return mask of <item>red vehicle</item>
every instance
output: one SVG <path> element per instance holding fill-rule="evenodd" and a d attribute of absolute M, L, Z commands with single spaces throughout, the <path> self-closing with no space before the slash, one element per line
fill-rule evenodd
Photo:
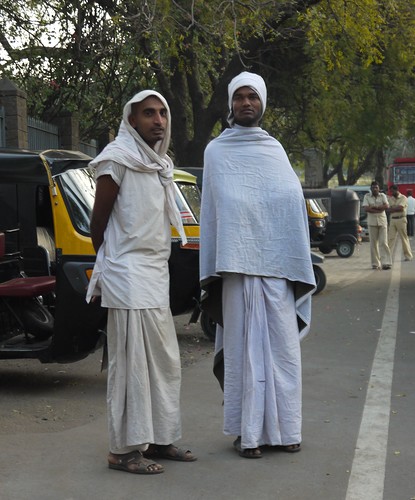
<path fill-rule="evenodd" d="M 389 194 L 390 187 L 394 184 L 398 186 L 400 192 L 406 196 L 408 190 L 412 190 L 415 194 L 415 158 L 395 158 L 392 164 L 388 166 L 386 171 L 387 187 Z"/>

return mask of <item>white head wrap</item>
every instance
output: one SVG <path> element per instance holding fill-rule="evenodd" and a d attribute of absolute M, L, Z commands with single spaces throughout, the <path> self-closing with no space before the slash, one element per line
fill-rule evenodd
<path fill-rule="evenodd" d="M 262 108 L 261 119 L 266 109 L 267 91 L 265 83 L 262 77 L 254 73 L 246 72 L 246 71 L 241 73 L 232 79 L 228 86 L 228 101 L 229 113 L 227 121 L 233 127 L 234 120 L 232 104 L 234 94 L 239 88 L 244 87 L 249 87 L 257 93 L 260 99 Z"/>
<path fill-rule="evenodd" d="M 135 140 L 146 152 L 151 158 L 155 155 L 150 152 L 156 152 L 159 157 L 163 158 L 167 153 L 171 137 L 171 116 L 170 109 L 166 100 L 160 93 L 152 90 L 143 90 L 132 97 L 125 105 L 123 111 L 123 118 L 122 122 L 125 126 L 127 130 Z M 157 143 L 154 150 L 148 146 L 138 133 L 129 123 L 129 117 L 132 113 L 132 104 L 138 103 L 143 101 L 147 98 L 152 96 L 156 97 L 160 100 L 167 111 L 167 123 L 163 140 Z"/>
<path fill-rule="evenodd" d="M 161 182 L 165 188 L 168 212 L 171 224 L 175 226 L 181 237 L 183 244 L 187 242 L 179 210 L 175 200 L 175 192 L 173 184 L 173 163 L 167 152 L 170 143 L 171 131 L 171 116 L 168 104 L 164 97 L 159 93 L 153 90 L 145 90 L 138 93 L 125 104 L 123 111 L 123 115 L 118 134 L 115 140 L 107 145 L 104 149 L 95 159 L 90 162 L 91 166 L 96 167 L 101 161 L 112 160 L 130 169 L 142 172 L 157 171 Z M 167 120 L 164 138 L 156 144 L 155 149 L 151 148 L 130 124 L 128 119 L 131 114 L 132 104 L 141 102 L 151 96 L 158 98 L 167 110 Z"/>

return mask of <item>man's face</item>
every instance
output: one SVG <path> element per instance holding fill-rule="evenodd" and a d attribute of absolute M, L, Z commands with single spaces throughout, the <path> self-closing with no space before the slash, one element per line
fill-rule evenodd
<path fill-rule="evenodd" d="M 374 196 L 378 196 L 379 192 L 379 186 L 377 185 L 372 185 L 371 188 L 372 193 Z"/>
<path fill-rule="evenodd" d="M 391 188 L 391 192 L 393 197 L 397 198 L 398 196 L 399 190 L 395 188 Z"/>
<path fill-rule="evenodd" d="M 232 99 L 232 106 L 234 118 L 234 123 L 246 127 L 253 127 L 258 126 L 262 110 L 261 102 L 257 93 L 249 87 L 245 87 L 238 88 L 235 92 Z"/>
<path fill-rule="evenodd" d="M 129 123 L 149 146 L 154 149 L 155 145 L 164 138 L 167 124 L 167 110 L 160 100 L 156 96 L 151 96 L 138 103 L 133 103 L 131 113 L 129 117 Z"/>

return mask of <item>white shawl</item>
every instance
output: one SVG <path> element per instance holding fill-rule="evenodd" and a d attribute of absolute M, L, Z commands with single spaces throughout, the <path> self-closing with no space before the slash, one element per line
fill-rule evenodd
<path fill-rule="evenodd" d="M 175 193 L 173 183 L 173 172 L 174 166 L 172 160 L 167 154 L 170 141 L 171 119 L 170 110 L 167 102 L 162 95 L 155 91 L 151 90 L 145 90 L 135 95 L 125 106 L 123 112 L 123 118 L 116 139 L 108 145 L 95 159 L 90 162 L 90 165 L 96 168 L 101 161 L 111 160 L 133 170 L 140 172 L 158 171 L 159 178 L 165 189 L 167 208 L 170 222 L 178 231 L 184 245 L 187 241 L 179 210 L 175 201 Z M 140 102 L 150 96 L 154 96 L 158 98 L 166 108 L 167 112 L 167 127 L 164 139 L 157 146 L 154 151 L 141 137 L 129 123 L 128 118 L 131 113 L 131 104 Z"/>
<path fill-rule="evenodd" d="M 282 278 L 296 283 L 297 315 L 301 329 L 309 325 L 311 317 L 311 293 L 315 285 L 314 275 L 311 261 L 308 222 L 301 184 L 291 165 L 281 144 L 260 127 L 242 127 L 235 125 L 232 129 L 227 129 L 216 139 L 211 142 L 205 150 L 201 216 L 200 278 L 203 287 L 225 272 Z"/>
<path fill-rule="evenodd" d="M 171 224 L 177 229 L 184 245 L 187 241 L 179 211 L 175 199 L 175 192 L 173 182 L 173 164 L 167 153 L 170 140 L 171 117 L 168 105 L 163 96 L 156 91 L 146 90 L 135 95 L 125 106 L 123 112 L 123 118 L 116 139 L 105 147 L 105 148 L 95 159 L 90 162 L 91 166 L 95 168 L 103 162 L 110 160 L 137 172 L 157 172 L 165 193 L 167 213 Z M 131 113 L 131 107 L 133 103 L 141 102 L 149 96 L 154 96 L 161 100 L 167 111 L 167 126 L 164 139 L 157 144 L 156 150 L 152 149 L 141 137 L 129 123 L 128 118 Z M 89 303 L 93 296 L 101 294 L 100 278 L 105 258 L 105 232 L 104 241 L 98 251 L 93 273 L 88 287 L 86 299 Z"/>

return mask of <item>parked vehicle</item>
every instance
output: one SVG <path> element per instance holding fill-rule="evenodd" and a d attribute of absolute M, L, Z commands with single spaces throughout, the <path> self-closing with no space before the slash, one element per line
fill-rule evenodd
<path fill-rule="evenodd" d="M 328 254 L 335 250 L 340 257 L 345 258 L 352 256 L 354 252 L 356 244 L 361 240 L 359 220 L 359 199 L 356 193 L 349 189 L 303 189 L 305 199 L 322 199 L 327 207 L 329 215 L 324 231 L 315 238 L 311 240 L 311 248 L 317 248 L 324 254 Z"/>
<path fill-rule="evenodd" d="M 310 239 L 315 241 L 320 238 L 324 234 L 328 218 L 328 212 L 323 208 L 318 200 L 310 198 L 305 200 L 306 204 L 308 219 L 310 235 Z"/>
<path fill-rule="evenodd" d="M 89 229 L 89 222 L 95 195 L 94 173 L 88 167 L 91 157 L 78 152 L 55 150 L 41 152 L 9 150 L 0 150 L 0 359 L 34 358 L 44 362 L 70 362 L 85 358 L 105 341 L 106 310 L 101 308 L 98 301 L 88 304 L 85 300 L 86 290 L 95 260 Z M 173 314 L 182 314 L 191 310 L 195 305 L 194 298 L 199 296 L 199 224 L 200 195 L 194 177 L 187 173 L 175 171 L 176 200 L 180 209 L 189 242 L 184 248 L 172 228 L 172 252 L 169 264 L 171 273 L 171 306 Z"/>
<path fill-rule="evenodd" d="M 324 271 L 320 266 L 324 261 L 324 257 L 311 252 L 311 256 L 313 268 L 316 284 L 316 288 L 313 295 L 317 295 L 326 287 L 327 281 L 326 275 Z"/>
<path fill-rule="evenodd" d="M 404 158 L 400 157 L 394 159 L 393 163 L 386 168 L 387 193 L 388 193 L 392 185 L 398 185 L 400 193 L 406 195 L 408 190 L 415 192 L 415 158 Z"/>
<path fill-rule="evenodd" d="M 363 235 L 368 237 L 367 213 L 364 209 L 362 204 L 365 194 L 371 192 L 370 185 L 349 185 L 345 186 L 338 186 L 334 189 L 349 189 L 353 191 L 358 195 L 360 204 L 359 207 L 359 223 L 362 228 Z"/>

